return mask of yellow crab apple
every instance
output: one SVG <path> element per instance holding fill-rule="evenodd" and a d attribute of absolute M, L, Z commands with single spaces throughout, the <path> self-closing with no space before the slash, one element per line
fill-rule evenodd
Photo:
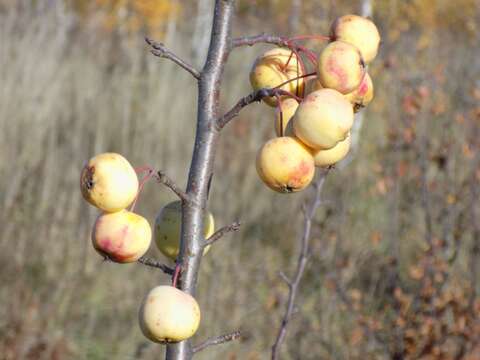
<path fill-rule="evenodd" d="M 154 234 L 155 242 L 159 250 L 166 256 L 172 260 L 176 259 L 179 253 L 182 217 L 181 201 L 174 201 L 163 207 L 159 212 L 156 217 L 154 229 Z M 214 217 L 210 212 L 206 212 L 204 219 L 204 237 L 207 238 L 211 236 L 214 232 Z M 207 246 L 204 250 L 204 254 L 206 254 L 210 246 Z"/>
<path fill-rule="evenodd" d="M 333 41 L 324 48 L 319 57 L 317 74 L 322 87 L 334 89 L 344 94 L 351 92 L 358 87 L 365 74 L 365 65 L 360 52 L 354 45 L 343 41 Z"/>
<path fill-rule="evenodd" d="M 124 209 L 132 203 L 137 195 L 139 184 L 137 175 L 135 171 L 128 161 L 122 155 L 115 153 L 102 153 L 90 159 L 81 172 L 80 183 L 81 191 L 83 196 L 89 203 L 106 212 L 115 212 Z"/>
<path fill-rule="evenodd" d="M 261 148 L 257 154 L 256 163 L 256 168 L 260 177 L 268 187 L 278 192 L 285 193 L 296 192 L 301 190 L 308 186 L 313 179 L 315 170 L 314 161 L 311 151 L 296 138 L 286 136 L 284 137 L 278 137 L 270 140 Z"/>
<path fill-rule="evenodd" d="M 196 300 L 190 295 L 172 286 L 162 285 L 154 288 L 147 294 L 143 301 L 139 311 L 139 322 L 142 333 L 150 340 L 159 343 L 171 343 L 185 340 L 193 336 L 199 327 L 201 315 L 199 306 Z"/>
<path fill-rule="evenodd" d="M 296 54 L 289 49 L 283 48 L 275 48 L 266 52 L 257 58 L 250 72 L 250 82 L 254 90 L 258 90 L 264 88 L 274 88 L 287 81 L 298 77 L 305 74 L 297 58 Z M 302 78 L 291 81 L 280 88 L 291 93 L 299 96 L 303 95 L 304 84 L 305 80 Z M 269 105 L 275 107 L 279 101 L 274 97 L 267 97 L 262 100 Z M 282 96 L 281 99 L 286 98 Z"/>
<path fill-rule="evenodd" d="M 345 95 L 346 99 L 354 106 L 354 112 L 358 112 L 364 107 L 368 105 L 372 100 L 374 96 L 374 88 L 372 80 L 369 74 L 366 73 L 364 78 L 357 89 L 352 92 Z"/>
<path fill-rule="evenodd" d="M 350 134 L 349 133 L 346 139 L 336 144 L 333 148 L 325 150 L 319 150 L 313 153 L 313 157 L 314 155 L 315 166 L 320 167 L 325 167 L 333 165 L 343 159 L 347 155 L 350 148 L 351 142 Z"/>
<path fill-rule="evenodd" d="M 147 220 L 142 216 L 126 210 L 122 210 L 114 213 L 105 213 L 98 216 L 94 225 L 92 233 L 92 242 L 95 249 L 102 255 L 115 262 L 124 263 L 135 262 L 146 253 L 150 246 L 152 234 L 150 226 Z"/>
<path fill-rule="evenodd" d="M 323 150 L 332 148 L 339 142 L 345 139 L 353 124 L 354 116 L 352 106 L 344 96 L 337 91 L 332 89 L 321 89 L 308 95 L 299 106 L 291 122 L 293 127 L 294 134 L 306 145 L 315 150 Z"/>
<path fill-rule="evenodd" d="M 299 104 L 295 99 L 291 98 L 287 98 L 281 102 L 281 109 L 277 106 L 275 113 L 275 131 L 277 136 L 282 136 L 286 135 L 286 131 L 288 123 L 294 115 L 297 108 L 298 108 Z"/>
<path fill-rule="evenodd" d="M 359 49 L 366 64 L 369 63 L 376 57 L 381 39 L 379 32 L 375 24 L 367 18 L 356 15 L 346 15 L 336 19 L 331 27 L 331 36 L 332 40 L 340 40 L 350 43 Z"/>

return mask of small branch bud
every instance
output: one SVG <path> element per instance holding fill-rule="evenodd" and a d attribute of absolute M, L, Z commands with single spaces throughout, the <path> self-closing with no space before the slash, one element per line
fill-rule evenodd
<path fill-rule="evenodd" d="M 148 38 L 145 38 L 145 42 L 152 47 L 151 53 L 156 56 L 161 58 L 165 58 L 173 62 L 178 65 L 182 68 L 190 73 L 195 79 L 199 80 L 201 76 L 200 72 L 193 67 L 175 54 L 171 51 L 162 43 L 154 41 Z"/>
<path fill-rule="evenodd" d="M 201 351 L 210 346 L 217 345 L 232 341 L 240 338 L 241 336 L 241 332 L 239 331 L 234 331 L 234 332 L 216 337 L 210 338 L 196 346 L 193 347 L 192 352 L 194 354 Z"/>
<path fill-rule="evenodd" d="M 235 222 L 230 225 L 222 227 L 213 234 L 205 241 L 204 246 L 205 247 L 210 245 L 222 238 L 224 235 L 230 232 L 235 232 L 239 230 L 240 228 L 241 223 L 239 222 Z"/>

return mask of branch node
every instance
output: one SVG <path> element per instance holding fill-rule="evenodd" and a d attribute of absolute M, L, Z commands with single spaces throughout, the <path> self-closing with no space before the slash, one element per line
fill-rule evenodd
<path fill-rule="evenodd" d="M 163 43 L 154 41 L 146 37 L 145 39 L 146 43 L 152 47 L 151 53 L 157 57 L 164 58 L 170 60 L 191 74 L 195 79 L 199 80 L 202 74 L 192 66 L 179 57 L 166 47 Z"/>
<path fill-rule="evenodd" d="M 286 283 L 288 287 L 291 287 L 292 285 L 291 281 L 282 270 L 281 272 L 280 270 L 279 274 L 280 278 Z"/>
<path fill-rule="evenodd" d="M 173 269 L 166 265 L 159 262 L 159 261 L 152 259 L 143 256 L 136 261 L 146 266 L 157 268 L 161 270 L 165 273 L 169 275 L 171 275 L 174 273 L 174 269 Z"/>
<path fill-rule="evenodd" d="M 222 227 L 213 234 L 205 241 L 204 246 L 205 247 L 210 245 L 219 240 L 225 235 L 230 232 L 235 232 L 239 230 L 240 228 L 241 223 L 237 221 L 227 226 Z"/>
<path fill-rule="evenodd" d="M 203 350 L 210 346 L 217 345 L 218 345 L 238 339 L 242 336 L 241 331 L 238 330 L 231 333 L 226 334 L 215 337 L 209 338 L 203 342 L 198 345 L 194 346 L 192 349 L 192 353 L 194 354 Z"/>
<path fill-rule="evenodd" d="M 167 176 L 164 172 L 160 170 L 160 171 L 157 172 L 156 177 L 158 182 L 164 185 L 170 189 L 184 202 L 190 203 L 192 201 L 190 196 L 185 192 L 178 187 L 172 179 Z"/>

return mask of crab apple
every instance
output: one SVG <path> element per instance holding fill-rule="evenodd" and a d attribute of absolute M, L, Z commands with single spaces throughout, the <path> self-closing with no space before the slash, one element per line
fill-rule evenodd
<path fill-rule="evenodd" d="M 369 74 L 367 72 L 364 78 L 357 89 L 352 92 L 345 95 L 346 99 L 352 103 L 354 107 L 354 112 L 358 112 L 364 107 L 368 105 L 372 100 L 374 96 L 374 88 L 372 80 Z"/>
<path fill-rule="evenodd" d="M 375 24 L 367 18 L 356 15 L 346 15 L 336 19 L 331 27 L 331 36 L 332 40 L 339 40 L 347 42 L 357 47 L 360 51 L 365 62 L 365 63 L 369 63 L 376 57 L 381 39 L 379 32 Z"/>
<path fill-rule="evenodd" d="M 155 242 L 159 250 L 166 256 L 172 260 L 175 261 L 179 253 L 180 247 L 180 241 L 182 217 L 181 201 L 174 201 L 163 207 L 159 212 L 156 217 L 154 229 L 154 236 Z M 214 232 L 214 216 L 208 211 L 204 216 L 204 237 L 207 238 L 211 236 Z M 208 245 L 204 250 L 204 254 L 208 251 L 209 247 Z"/>
<path fill-rule="evenodd" d="M 266 52 L 257 58 L 250 72 L 250 82 L 254 90 L 258 90 L 264 88 L 274 88 L 287 81 L 302 76 L 304 72 L 296 54 L 289 49 L 283 48 L 275 48 Z M 297 95 L 302 95 L 304 88 L 304 79 L 300 78 L 292 81 L 282 86 L 281 89 Z M 277 106 L 278 100 L 274 97 L 268 97 L 263 99 L 264 102 L 273 107 Z M 282 96 L 281 98 L 286 98 Z"/>
<path fill-rule="evenodd" d="M 317 74 L 322 87 L 334 89 L 344 94 L 351 92 L 358 87 L 365 74 L 365 65 L 360 52 L 354 45 L 343 41 L 333 41 L 324 48 L 319 57 Z"/>
<path fill-rule="evenodd" d="M 308 186 L 313 179 L 315 170 L 314 161 L 311 151 L 295 137 L 280 137 L 269 140 L 257 153 L 256 164 L 257 171 L 260 177 L 268 187 L 278 192 L 285 193 L 296 192 L 301 190 Z"/>
<path fill-rule="evenodd" d="M 115 153 L 102 153 L 90 159 L 81 172 L 80 183 L 82 195 L 89 203 L 106 212 L 115 212 L 124 209 L 132 203 L 137 195 L 139 186 L 138 178 L 136 172 L 127 160 L 119 154 Z"/>
<path fill-rule="evenodd" d="M 137 261 L 142 256 L 146 253 L 150 246 L 152 234 L 150 226 L 147 220 L 141 216 L 132 212 L 126 210 L 122 210 L 114 213 L 104 213 L 97 217 L 92 233 L 92 242 L 95 249 L 102 255 L 115 262 L 122 263 L 128 263 Z"/>
<path fill-rule="evenodd" d="M 333 148 L 325 150 L 319 150 L 313 153 L 313 157 L 314 155 L 315 166 L 320 167 L 325 167 L 333 165 L 343 159 L 347 155 L 350 148 L 351 142 L 351 138 L 349 133 L 346 139 L 336 144 Z"/>
<path fill-rule="evenodd" d="M 346 100 L 344 96 L 337 91 L 332 89 L 321 89 L 308 95 L 299 106 L 292 121 L 294 134 L 306 145 L 315 150 L 323 150 L 332 148 L 339 142 L 345 139 L 353 124 L 354 116 L 352 105 Z"/>
<path fill-rule="evenodd" d="M 172 286 L 164 285 L 153 288 L 146 296 L 143 301 L 139 311 L 139 322 L 141 330 L 146 337 L 151 340 L 158 343 L 167 343 L 178 342 L 189 338 L 194 335 L 199 326 L 201 315 L 199 306 L 196 300 L 190 295 Z"/>
<path fill-rule="evenodd" d="M 277 136 L 282 136 L 286 134 L 287 125 L 291 119 L 294 115 L 297 108 L 298 108 L 299 104 L 296 99 L 290 98 L 281 101 L 281 108 L 279 105 L 276 109 L 275 114 L 275 131 Z"/>

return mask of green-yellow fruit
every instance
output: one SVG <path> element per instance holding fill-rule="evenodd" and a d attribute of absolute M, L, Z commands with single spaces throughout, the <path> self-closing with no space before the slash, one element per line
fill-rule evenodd
<path fill-rule="evenodd" d="M 199 306 L 196 300 L 190 295 L 172 286 L 165 285 L 156 287 L 150 291 L 144 299 L 139 311 L 139 321 L 140 327 L 144 335 L 152 341 L 159 343 L 169 343 L 182 341 L 187 339 L 194 335 L 199 326 L 201 316 Z"/>
<path fill-rule="evenodd" d="M 155 221 L 154 234 L 155 241 L 158 248 L 165 256 L 175 261 L 179 253 L 180 247 L 181 226 L 182 218 L 181 201 L 174 201 L 163 207 L 158 213 Z M 204 218 L 204 237 L 207 238 L 211 236 L 214 232 L 214 217 L 209 211 Z M 205 247 L 204 254 L 209 250 L 209 247 Z"/>
<path fill-rule="evenodd" d="M 278 106 L 275 111 L 275 131 L 277 136 L 282 136 L 286 135 L 286 131 L 288 123 L 294 115 L 297 108 L 298 108 L 299 104 L 295 99 L 291 98 L 287 98 L 281 102 L 281 112 Z"/>
<path fill-rule="evenodd" d="M 319 167 L 325 167 L 330 166 L 335 164 L 344 158 L 348 153 L 351 143 L 351 139 L 349 134 L 346 139 L 336 144 L 333 148 L 326 150 L 320 150 L 314 153 L 315 166 Z"/>
<path fill-rule="evenodd" d="M 106 212 L 115 212 L 126 208 L 132 203 L 137 195 L 139 186 L 138 178 L 135 171 L 128 161 L 122 156 L 116 153 L 104 153 L 91 158 L 82 170 L 80 180 L 81 191 L 84 198 L 91 204 Z"/>
<path fill-rule="evenodd" d="M 377 54 L 381 38 L 378 29 L 372 21 L 363 17 L 355 15 L 346 15 L 336 19 L 331 28 L 331 36 L 333 40 L 341 40 L 350 43 L 359 49 L 365 62 L 369 63 L 374 59 Z"/>
<path fill-rule="evenodd" d="M 122 210 L 114 213 L 104 213 L 97 217 L 92 233 L 92 243 L 95 249 L 102 255 L 107 257 L 114 262 L 123 263 L 135 262 L 146 253 L 150 246 L 152 234 L 150 226 L 147 220 L 141 216 L 132 212 L 126 210 Z"/>
<path fill-rule="evenodd" d="M 372 100 L 374 96 L 374 88 L 372 80 L 369 74 L 367 72 L 364 78 L 361 83 L 357 89 L 350 93 L 345 95 L 346 99 L 354 106 L 354 112 L 358 112 L 364 107 L 368 105 Z"/>
<path fill-rule="evenodd" d="M 279 137 L 270 140 L 259 150 L 256 160 L 256 165 L 257 171 L 260 177 L 268 187 L 278 192 L 287 193 L 300 191 L 309 185 L 314 176 L 315 169 L 313 157 L 310 150 L 296 138 L 292 137 Z"/>
<path fill-rule="evenodd" d="M 344 96 L 337 91 L 330 89 L 322 89 L 309 94 L 303 101 L 298 108 L 292 121 L 294 133 L 304 144 L 315 150 L 323 150 L 332 148 L 339 142 L 344 140 L 347 136 L 353 124 L 354 116 L 352 106 Z"/>
<path fill-rule="evenodd" d="M 349 43 L 341 41 L 334 41 L 326 46 L 321 53 L 319 57 L 318 68 L 317 72 L 319 81 L 324 88 L 329 88 L 334 89 L 343 94 L 351 92 L 358 87 L 365 74 L 365 65 L 360 52 L 355 46 Z"/>
<path fill-rule="evenodd" d="M 274 88 L 291 79 L 294 79 L 304 74 L 296 55 L 291 50 L 283 48 L 275 48 L 268 51 L 256 59 L 254 64 L 250 73 L 250 82 L 254 90 L 258 90 L 264 88 Z M 304 79 L 302 78 L 290 82 L 280 88 L 284 90 L 296 95 L 302 95 L 304 87 Z M 279 101 L 274 97 L 267 97 L 262 100 L 269 105 L 275 107 Z M 283 95 L 281 98 L 284 99 Z"/>

